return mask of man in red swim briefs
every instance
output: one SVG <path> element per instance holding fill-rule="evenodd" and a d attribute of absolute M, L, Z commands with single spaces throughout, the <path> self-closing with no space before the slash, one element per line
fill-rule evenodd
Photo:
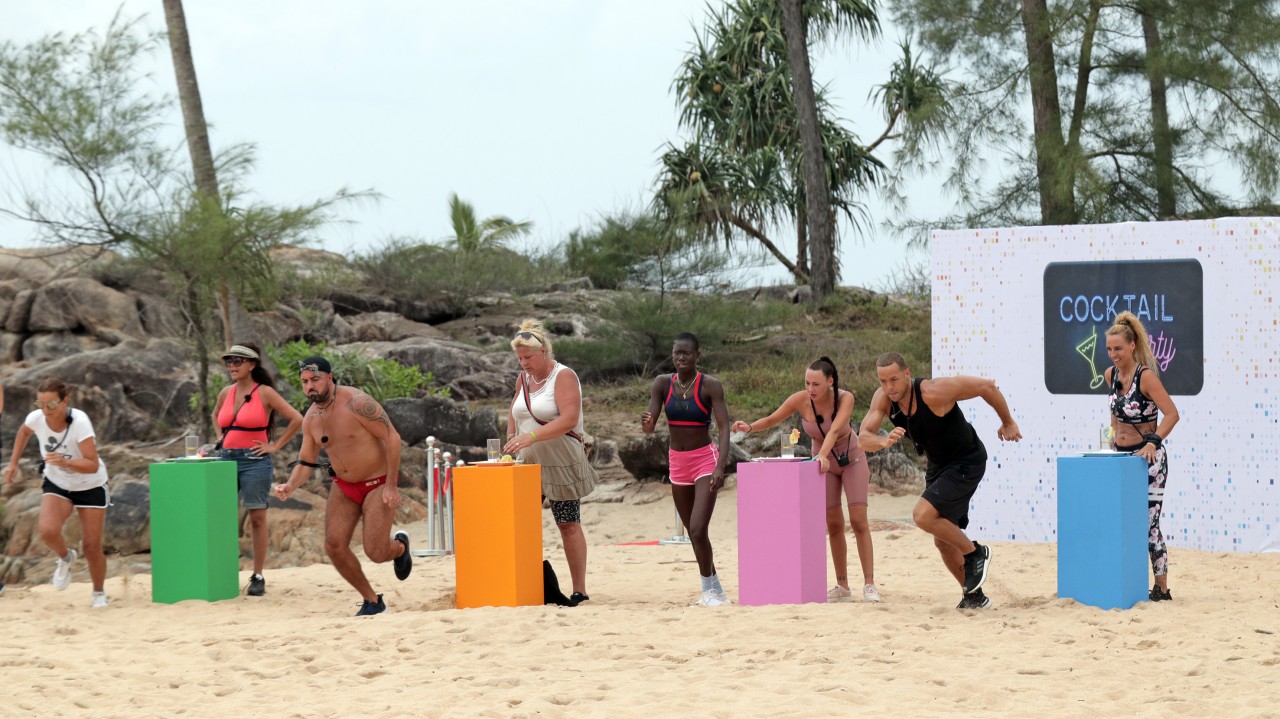
<path fill-rule="evenodd" d="M 405 580 L 413 567 L 407 532 L 400 531 L 392 538 L 388 537 L 401 496 L 397 484 L 400 463 L 401 439 L 382 407 L 372 398 L 355 388 L 336 385 L 328 360 L 315 355 L 299 363 L 301 387 L 312 403 L 303 418 L 301 451 L 287 483 L 274 486 L 276 497 L 285 501 L 321 464 L 317 461 L 321 448 L 327 453 L 333 479 L 326 508 L 325 550 L 337 570 L 364 598 L 358 616 L 371 616 L 387 610 L 382 594 L 375 593 L 350 545 L 357 523 L 363 519 L 363 544 L 366 555 L 377 564 L 393 560 L 397 579 Z"/>

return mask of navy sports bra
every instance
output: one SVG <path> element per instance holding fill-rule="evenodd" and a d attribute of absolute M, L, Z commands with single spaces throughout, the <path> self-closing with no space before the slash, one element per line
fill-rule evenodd
<path fill-rule="evenodd" d="M 1113 368 L 1112 392 L 1109 397 L 1111 413 L 1122 423 L 1133 425 L 1158 422 L 1158 407 L 1154 401 L 1144 396 L 1140 390 L 1140 379 L 1142 372 L 1146 369 L 1144 365 L 1138 365 L 1128 391 L 1124 392 L 1120 383 L 1118 370 Z"/>
<path fill-rule="evenodd" d="M 703 375 L 698 372 L 692 385 L 692 390 L 688 398 L 684 398 L 674 395 L 674 388 L 676 384 L 676 374 L 672 373 L 664 408 L 667 416 L 669 426 L 680 426 L 709 427 L 712 419 L 710 411 L 703 405 L 700 399 L 700 393 Z"/>

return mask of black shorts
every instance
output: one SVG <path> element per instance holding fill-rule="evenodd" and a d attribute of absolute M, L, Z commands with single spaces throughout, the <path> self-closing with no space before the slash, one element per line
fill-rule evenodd
<path fill-rule="evenodd" d="M 58 496 L 70 501 L 74 507 L 95 508 L 106 509 L 110 504 L 110 496 L 109 489 L 106 484 L 88 490 L 72 491 L 66 490 L 51 482 L 48 478 L 44 478 L 42 485 L 42 494 Z"/>
<path fill-rule="evenodd" d="M 949 520 L 961 529 L 965 529 L 969 523 L 968 513 L 970 502 L 985 472 L 986 458 L 962 458 L 950 464 L 937 467 L 931 465 L 925 473 L 925 488 L 922 497 L 936 509 L 941 517 Z"/>

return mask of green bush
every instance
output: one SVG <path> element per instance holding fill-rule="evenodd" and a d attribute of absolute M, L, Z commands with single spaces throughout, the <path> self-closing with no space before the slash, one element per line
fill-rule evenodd
<path fill-rule="evenodd" d="M 629 287 L 651 289 L 685 289 L 718 284 L 724 281 L 729 271 L 730 256 L 713 244 L 699 241 L 695 235 L 679 227 L 670 227 L 651 214 L 623 213 L 604 218 L 593 227 L 572 231 L 564 247 L 565 264 L 572 275 L 589 277 L 597 289 L 618 289 Z"/>
<path fill-rule="evenodd" d="M 334 371 L 334 377 L 341 384 L 358 388 L 380 403 L 392 398 L 426 396 L 449 397 L 449 388 L 438 386 L 432 373 L 388 359 L 367 357 L 359 352 L 332 350 L 323 345 L 314 345 L 298 340 L 281 345 L 268 347 L 266 351 L 271 360 L 281 369 L 283 380 L 295 390 L 290 401 L 299 411 L 305 411 L 310 401 L 302 391 L 295 369 L 300 361 L 314 355 L 321 355 L 328 359 Z"/>
<path fill-rule="evenodd" d="M 563 263 L 554 253 L 526 249 L 523 253 L 502 247 L 477 249 L 468 253 L 406 238 L 392 238 L 367 254 L 353 258 L 352 265 L 368 285 L 382 288 L 395 298 L 407 301 L 444 300 L 451 311 L 459 315 L 469 313 L 479 298 L 497 291 L 515 293 L 544 290 L 547 284 L 567 279 Z"/>

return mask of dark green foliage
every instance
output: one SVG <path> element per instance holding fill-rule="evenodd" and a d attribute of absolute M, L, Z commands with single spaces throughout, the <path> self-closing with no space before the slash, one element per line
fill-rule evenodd
<path fill-rule="evenodd" d="M 380 403 L 393 398 L 427 396 L 449 397 L 449 388 L 437 386 L 433 374 L 389 359 L 370 358 L 357 351 L 347 351 L 328 348 L 323 344 L 313 345 L 298 340 L 282 345 L 268 347 L 266 351 L 271 360 L 280 369 L 282 381 L 292 387 L 291 403 L 302 412 L 311 404 L 298 383 L 297 368 L 298 362 L 313 355 L 321 355 L 330 361 L 336 380 L 341 384 L 358 388 Z"/>
<path fill-rule="evenodd" d="M 564 267 L 555 253 L 531 251 L 522 254 L 505 247 L 480 247 L 467 251 L 445 247 L 407 238 L 392 238 L 367 253 L 353 258 L 352 267 L 365 287 L 379 288 L 391 297 L 406 301 L 434 300 L 443 302 L 455 314 L 466 314 L 473 309 L 478 298 L 498 292 L 513 293 L 544 291 L 547 285 L 567 278 Z"/>

